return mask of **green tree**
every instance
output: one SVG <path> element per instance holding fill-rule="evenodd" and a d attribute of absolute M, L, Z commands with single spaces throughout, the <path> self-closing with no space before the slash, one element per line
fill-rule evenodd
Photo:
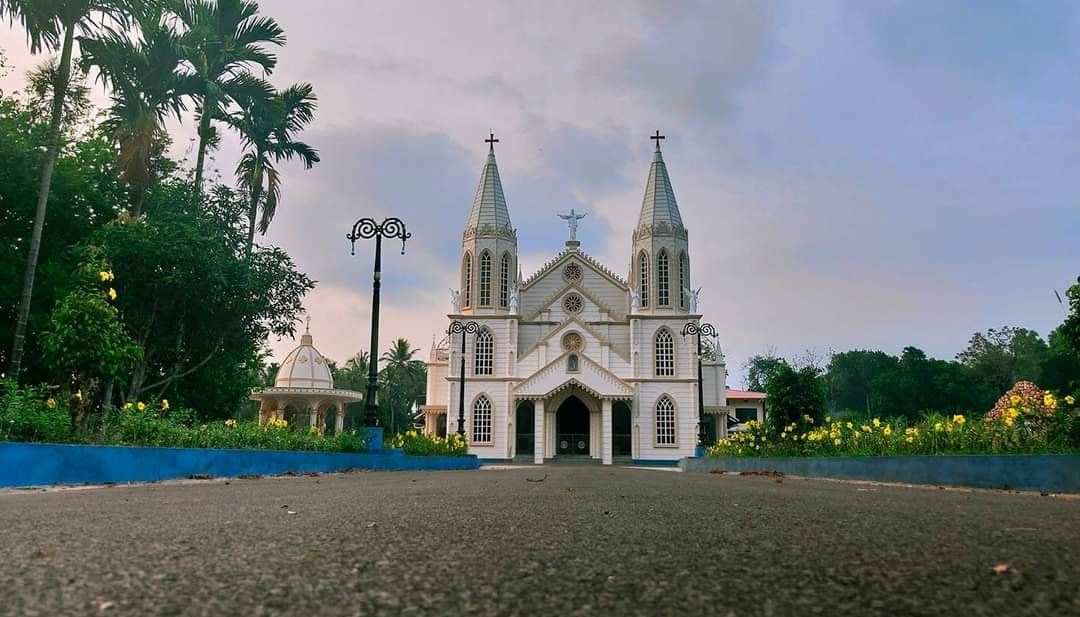
<path fill-rule="evenodd" d="M 382 356 L 383 368 L 380 373 L 381 388 L 379 397 L 380 409 L 380 423 L 391 433 L 398 433 L 409 428 L 417 421 L 418 413 L 414 410 L 426 388 L 426 366 L 422 361 L 415 359 L 416 350 L 405 338 L 397 338 Z"/>
<path fill-rule="evenodd" d="M 194 78 L 181 71 L 183 61 L 178 34 L 166 23 L 162 12 L 150 12 L 137 18 L 138 27 L 134 35 L 117 31 L 104 36 L 79 39 L 82 55 L 81 65 L 84 70 L 96 67 L 100 83 L 110 88 L 112 104 L 103 126 L 117 145 L 122 180 L 131 187 L 133 194 L 132 212 L 136 217 L 141 214 L 151 176 L 152 156 L 160 153 L 168 139 L 163 123 L 171 116 L 180 119 L 184 107 L 184 99 L 193 95 L 198 84 Z"/>
<path fill-rule="evenodd" d="M 21 372 L 23 352 L 42 235 L 55 165 L 61 148 L 61 130 L 65 98 L 70 78 L 74 38 L 77 31 L 91 37 L 99 32 L 101 23 L 112 20 L 122 27 L 126 24 L 129 15 L 141 11 L 146 3 L 140 0 L 0 0 L 0 19 L 5 18 L 11 23 L 17 22 L 26 32 L 32 53 L 60 49 L 61 53 L 57 72 L 44 157 L 40 169 L 40 177 L 34 221 L 14 331 L 8 374 L 18 380 Z"/>
<path fill-rule="evenodd" d="M 779 434 L 787 424 L 802 422 L 803 416 L 808 416 L 818 423 L 823 416 L 826 394 L 826 385 L 819 367 L 809 364 L 797 369 L 786 362 L 777 365 L 768 382 L 764 384 L 767 397 L 767 409 L 766 420 L 772 432 Z"/>
<path fill-rule="evenodd" d="M 1024 380 L 1039 382 L 1041 366 L 1048 347 L 1038 333 L 1024 328 L 1003 327 L 999 329 L 990 328 L 986 333 L 976 332 L 969 341 L 968 347 L 957 355 L 957 360 L 972 371 L 984 392 L 981 407 L 989 408 L 997 398 L 1010 389 L 1017 381 Z"/>
<path fill-rule="evenodd" d="M 331 370 L 334 380 L 335 387 L 350 390 L 364 394 L 367 386 L 369 365 L 369 354 L 363 350 L 348 359 L 339 367 L 336 363 L 331 366 Z M 362 425 L 364 410 L 364 402 L 362 401 L 347 403 L 345 411 L 345 427 L 357 427 Z"/>
<path fill-rule="evenodd" d="M 187 29 L 183 42 L 186 57 L 198 81 L 198 147 L 195 174 L 196 191 L 202 191 L 207 150 L 217 138 L 212 122 L 226 118 L 229 105 L 240 101 L 267 100 L 273 95 L 272 87 L 265 81 L 251 75 L 249 70 L 258 66 L 266 76 L 273 71 L 278 58 L 266 49 L 269 45 L 282 46 L 286 39 L 282 29 L 273 18 L 258 15 L 258 3 L 245 0 L 185 0 L 176 4 L 175 11 Z"/>
<path fill-rule="evenodd" d="M 894 374 L 898 369 L 899 362 L 897 358 L 881 351 L 871 350 L 853 350 L 834 354 L 827 367 L 826 379 L 829 389 L 829 407 L 832 411 L 853 410 L 868 415 L 878 413 L 874 408 L 874 401 L 877 397 L 872 384 L 879 383 L 882 378 Z"/>
<path fill-rule="evenodd" d="M 72 290 L 80 255 L 71 249 L 109 221 L 126 206 L 127 190 L 119 180 L 115 155 L 109 142 L 97 129 L 74 137 L 63 149 L 55 164 L 45 224 L 49 231 L 40 238 L 33 298 L 28 315 L 20 377 L 25 384 L 48 380 L 52 371 L 42 362 L 39 333 L 47 328 L 49 317 L 56 304 Z M 43 147 L 49 131 L 48 119 L 42 120 L 26 105 L 11 97 L 0 97 L 0 198 L 0 324 L 0 368 L 9 366 L 15 328 L 9 326 L 16 322 L 31 229 L 35 217 L 41 167 L 45 154 Z"/>
<path fill-rule="evenodd" d="M 265 234 L 276 212 L 281 192 L 281 176 L 275 164 L 296 157 L 309 169 L 320 160 L 317 151 L 306 143 L 296 140 L 296 135 L 313 119 L 317 100 L 310 84 L 298 84 L 276 93 L 269 100 L 253 99 L 246 101 L 240 111 L 228 117 L 228 123 L 240 134 L 245 151 L 236 168 L 236 173 L 240 186 L 248 192 L 248 223 L 246 253 L 250 253 L 253 245 L 257 218 L 261 210 L 258 226 L 259 233 Z"/>
<path fill-rule="evenodd" d="M 1077 284 L 1072 286 L 1065 292 L 1069 302 L 1070 311 L 1064 322 L 1060 327 L 1060 332 L 1067 345 L 1069 345 L 1076 354 L 1080 355 L 1080 277 L 1078 277 Z"/>
<path fill-rule="evenodd" d="M 774 375 L 781 370 L 783 366 L 788 365 L 787 361 L 775 355 L 770 351 L 762 355 L 757 355 L 748 360 L 744 367 L 746 371 L 745 387 L 750 391 L 765 392 Z"/>

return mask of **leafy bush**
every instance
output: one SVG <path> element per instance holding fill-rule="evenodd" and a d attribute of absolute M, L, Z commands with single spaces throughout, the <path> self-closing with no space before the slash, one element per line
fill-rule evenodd
<path fill-rule="evenodd" d="M 405 454 L 423 456 L 465 456 L 467 452 L 467 444 L 464 438 L 455 433 L 445 438 L 426 434 L 412 430 L 405 433 L 396 435 L 390 442 L 391 447 L 401 448 Z"/>
<path fill-rule="evenodd" d="M 273 420 L 261 426 L 255 421 L 238 422 L 234 420 L 201 424 L 196 421 L 194 414 L 187 410 L 170 411 L 166 400 L 156 405 L 147 405 L 143 403 L 129 404 L 109 414 L 105 419 L 104 442 L 117 444 L 169 447 L 295 450 L 339 452 L 356 452 L 364 450 L 364 438 L 353 430 L 325 437 L 313 428 L 301 430 L 292 428 L 283 420 Z"/>
<path fill-rule="evenodd" d="M 3 395 L 0 399 L 0 441 L 37 441 L 64 442 L 70 440 L 70 418 L 68 405 L 65 398 L 54 398 L 48 395 L 45 387 L 41 386 L 20 388 L 14 380 L 8 380 L 4 385 Z"/>

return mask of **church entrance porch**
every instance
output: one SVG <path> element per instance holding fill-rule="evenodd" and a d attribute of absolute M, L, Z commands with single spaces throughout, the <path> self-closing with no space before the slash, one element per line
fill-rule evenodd
<path fill-rule="evenodd" d="M 590 455 L 591 429 L 590 412 L 587 406 L 576 396 L 569 396 L 559 407 L 556 413 L 556 455 L 577 455 L 586 456 Z"/>

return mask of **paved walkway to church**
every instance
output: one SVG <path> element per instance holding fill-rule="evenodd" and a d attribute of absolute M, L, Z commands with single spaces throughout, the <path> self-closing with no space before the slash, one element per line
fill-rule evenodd
<path fill-rule="evenodd" d="M 473 472 L 369 473 L 32 492 L 0 492 L 0 615 L 440 615 L 926 615 L 1080 615 L 1080 500 L 1052 496 L 877 486 L 821 481 L 688 474 L 644 469 L 550 466 Z"/>

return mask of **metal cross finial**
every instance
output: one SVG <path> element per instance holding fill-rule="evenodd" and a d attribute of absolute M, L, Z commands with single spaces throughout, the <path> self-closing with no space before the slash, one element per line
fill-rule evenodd
<path fill-rule="evenodd" d="M 485 142 L 489 144 L 489 148 L 490 152 L 494 152 L 494 143 L 498 143 L 499 139 L 495 138 L 493 132 L 489 131 L 489 138 L 484 140 Z"/>
<path fill-rule="evenodd" d="M 656 141 L 656 150 L 660 152 L 660 140 L 667 138 L 661 134 L 659 130 L 656 130 L 655 135 L 649 138 Z"/>

